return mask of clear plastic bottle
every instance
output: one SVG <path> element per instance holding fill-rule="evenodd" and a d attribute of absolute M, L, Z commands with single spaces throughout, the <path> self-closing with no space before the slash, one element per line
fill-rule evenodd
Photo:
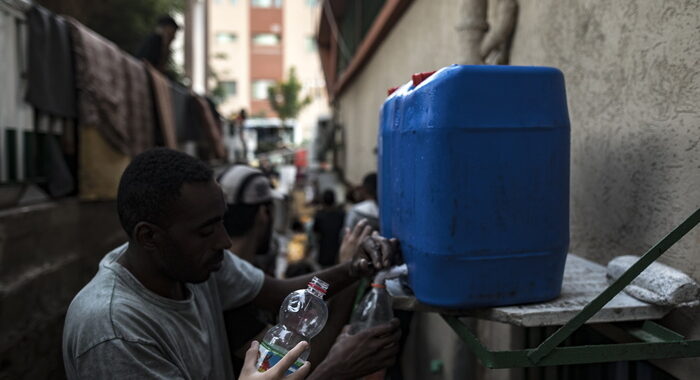
<path fill-rule="evenodd" d="M 389 322 L 394 317 L 393 312 L 391 297 L 386 288 L 386 280 L 387 278 L 396 276 L 401 273 L 399 270 L 379 272 L 371 284 L 371 289 L 364 297 L 355 309 L 351 318 L 351 324 L 350 333 L 355 334 L 366 329 Z M 384 379 L 386 374 L 386 369 L 382 369 L 363 378 L 363 380 L 369 380 Z"/>
<path fill-rule="evenodd" d="M 281 305 L 278 317 L 278 324 L 268 330 L 259 347 L 259 356 L 256 364 L 258 371 L 263 372 L 275 365 L 286 353 L 302 341 L 308 341 L 320 332 L 326 323 L 328 316 L 328 308 L 323 300 L 328 288 L 328 284 L 317 277 L 313 277 L 309 283 L 307 289 L 299 289 L 289 294 Z M 308 357 L 310 349 L 307 349 L 287 371 L 287 375 L 296 371 Z"/>
<path fill-rule="evenodd" d="M 393 317 L 393 312 L 391 298 L 384 283 L 375 283 L 371 284 L 372 289 L 365 296 L 355 310 L 351 318 L 351 327 L 350 332 L 353 334 L 372 327 L 389 322 Z"/>

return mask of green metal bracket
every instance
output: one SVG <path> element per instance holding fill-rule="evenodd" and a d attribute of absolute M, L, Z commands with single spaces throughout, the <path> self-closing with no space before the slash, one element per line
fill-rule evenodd
<path fill-rule="evenodd" d="M 665 237 L 650 249 L 619 278 L 588 304 L 581 311 L 536 348 L 513 351 L 489 351 L 458 318 L 443 314 L 445 320 L 482 362 L 487 368 L 508 368 L 593 363 L 632 360 L 643 360 L 700 356 L 700 340 L 686 341 L 682 335 L 650 321 L 646 321 L 641 328 L 627 331 L 643 342 L 571 347 L 557 347 L 628 285 L 645 269 L 700 222 L 700 209 L 698 209 Z"/>

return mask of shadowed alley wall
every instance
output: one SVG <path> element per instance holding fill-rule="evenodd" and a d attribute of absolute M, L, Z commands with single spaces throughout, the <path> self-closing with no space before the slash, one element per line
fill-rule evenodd
<path fill-rule="evenodd" d="M 119 224 L 116 211 L 116 202 L 98 202 L 82 203 L 75 200 L 66 200 L 32 206 L 0 211 L 0 379 L 65 379 L 61 353 L 61 341 L 65 312 L 74 295 L 96 274 L 98 261 L 111 249 L 125 241 L 126 237 Z"/>

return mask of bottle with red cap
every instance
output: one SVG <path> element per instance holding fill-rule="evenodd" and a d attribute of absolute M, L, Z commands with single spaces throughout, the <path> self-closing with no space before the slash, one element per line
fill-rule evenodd
<path fill-rule="evenodd" d="M 393 317 L 392 303 L 390 294 L 387 292 L 385 282 L 385 272 L 380 272 L 374 279 L 370 285 L 371 289 L 364 297 L 354 310 L 350 323 L 350 333 L 355 334 L 366 329 L 389 322 Z M 363 378 L 363 380 L 385 379 L 386 369 L 382 369 Z"/>
<path fill-rule="evenodd" d="M 353 334 L 369 328 L 389 322 L 393 318 L 393 314 L 391 298 L 386 289 L 385 281 L 375 281 L 371 285 L 371 289 L 357 306 L 351 318 L 351 323 L 350 333 Z"/>
<path fill-rule="evenodd" d="M 268 330 L 259 346 L 259 355 L 257 363 L 258 372 L 264 372 L 276 364 L 290 350 L 302 341 L 309 341 L 323 329 L 328 317 L 328 310 L 323 298 L 327 292 L 329 284 L 314 276 L 309 283 L 307 289 L 299 289 L 289 294 L 282 303 L 278 317 L 278 324 Z M 300 368 L 311 352 L 309 347 L 287 371 L 287 376 Z"/>

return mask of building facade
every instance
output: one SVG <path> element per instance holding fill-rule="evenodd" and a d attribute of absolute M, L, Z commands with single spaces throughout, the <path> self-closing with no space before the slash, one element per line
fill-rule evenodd
<path fill-rule="evenodd" d="M 327 97 L 315 39 L 321 8 L 318 0 L 209 0 L 209 37 L 210 89 L 219 84 L 223 97 L 219 110 L 227 117 L 231 117 L 243 109 L 252 117 L 264 118 L 277 117 L 267 100 L 269 86 L 288 78 L 291 67 L 295 69 L 297 78 L 302 83 L 301 98 L 308 96 L 313 100 L 298 115 L 294 142 L 300 143 L 311 138 L 318 117 L 328 113 Z"/>

